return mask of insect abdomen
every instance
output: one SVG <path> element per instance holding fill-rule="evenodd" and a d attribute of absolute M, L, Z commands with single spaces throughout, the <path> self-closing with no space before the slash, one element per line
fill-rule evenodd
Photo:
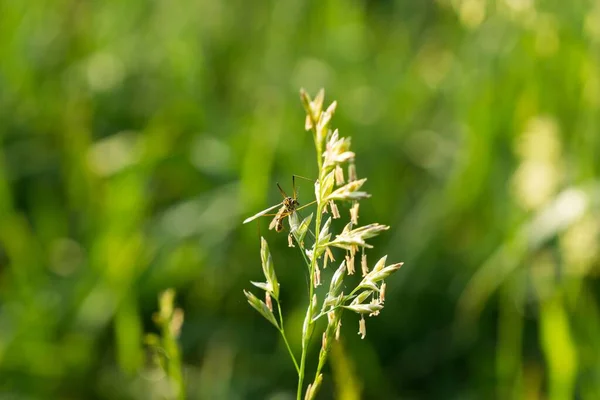
<path fill-rule="evenodd" d="M 283 221 L 282 219 L 278 219 L 275 228 L 276 232 L 281 232 L 283 229 Z"/>

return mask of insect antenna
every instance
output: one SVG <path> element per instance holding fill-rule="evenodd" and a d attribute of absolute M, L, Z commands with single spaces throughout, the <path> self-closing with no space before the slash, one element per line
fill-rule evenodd
<path fill-rule="evenodd" d="M 281 187 L 277 181 L 276 184 L 280 192 L 284 198 L 287 198 L 288 197 L 284 190 Z"/>
<path fill-rule="evenodd" d="M 293 198 L 296 199 L 297 199 L 297 191 L 295 181 L 295 175 L 292 175 L 292 179 L 293 193 Z"/>

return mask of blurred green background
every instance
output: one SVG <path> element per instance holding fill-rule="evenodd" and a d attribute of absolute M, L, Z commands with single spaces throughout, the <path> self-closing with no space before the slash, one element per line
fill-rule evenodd
<path fill-rule="evenodd" d="M 316 176 L 313 140 L 305 130 L 298 90 L 326 88 L 326 100 L 340 103 L 332 125 L 352 137 L 359 176 L 369 178 L 365 187 L 374 197 L 361 203 L 361 223 L 378 222 L 393 227 L 376 240 L 370 261 L 388 253 L 390 262 L 405 261 L 404 267 L 388 281 L 386 308 L 378 318 L 367 320 L 367 339 L 360 341 L 356 315 L 346 315 L 341 345 L 335 348 L 320 399 L 600 399 L 600 323 L 598 270 L 600 227 L 600 3 L 596 1 L 522 0 L 396 0 L 250 1 L 173 0 L 141 1 L 3 0 L 0 11 L 0 397 L 8 399 L 159 399 L 168 397 L 165 380 L 152 362 L 153 354 L 143 345 L 143 332 L 157 332 L 151 318 L 160 291 L 172 286 L 186 315 L 180 339 L 189 399 L 292 399 L 295 392 L 296 374 L 276 330 L 249 307 L 241 291 L 260 278 L 259 234 L 268 239 L 282 286 L 287 329 L 296 350 L 306 301 L 304 265 L 282 234 L 267 230 L 268 223 L 241 225 L 245 217 L 281 200 L 275 182 L 290 190 L 292 174 Z M 299 181 L 300 199 L 313 196 L 311 183 Z"/>

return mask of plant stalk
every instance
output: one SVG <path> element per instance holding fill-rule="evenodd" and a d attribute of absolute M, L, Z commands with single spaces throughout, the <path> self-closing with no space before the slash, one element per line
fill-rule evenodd
<path fill-rule="evenodd" d="M 299 373 L 300 369 L 293 352 L 286 337 L 284 330 L 283 319 L 281 308 L 279 301 L 277 301 L 276 300 L 278 309 L 280 322 L 280 328 L 279 330 L 290 355 L 295 366 L 297 373 Z"/>
<path fill-rule="evenodd" d="M 312 300 L 314 293 L 314 277 L 317 260 L 317 248 L 320 231 L 323 208 L 326 203 L 319 201 L 322 199 L 317 199 L 317 207 L 315 221 L 315 245 L 313 251 L 313 256 L 310 263 L 309 284 L 309 292 L 308 305 L 304 323 L 305 329 L 303 329 L 302 344 L 302 351 L 299 372 L 297 394 L 297 400 L 302 400 L 302 393 L 305 373 L 306 359 L 310 337 L 311 328 L 314 323 L 312 320 Z M 319 170 L 319 183 L 323 183 L 322 154 L 321 144 L 318 142 L 316 128 L 316 121 L 313 121 L 313 134 L 317 155 L 317 159 Z"/>

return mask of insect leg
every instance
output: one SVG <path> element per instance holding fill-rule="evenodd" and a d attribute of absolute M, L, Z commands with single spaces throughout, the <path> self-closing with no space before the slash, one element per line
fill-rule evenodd
<path fill-rule="evenodd" d="M 296 177 L 307 180 L 307 181 L 316 182 L 316 180 L 308 178 L 298 175 L 293 175 L 293 178 Z"/>
<path fill-rule="evenodd" d="M 296 209 L 295 211 L 297 211 L 307 207 L 317 202 L 316 201 L 316 200 L 311 201 L 313 202 L 308 203 L 297 208 Z"/>

